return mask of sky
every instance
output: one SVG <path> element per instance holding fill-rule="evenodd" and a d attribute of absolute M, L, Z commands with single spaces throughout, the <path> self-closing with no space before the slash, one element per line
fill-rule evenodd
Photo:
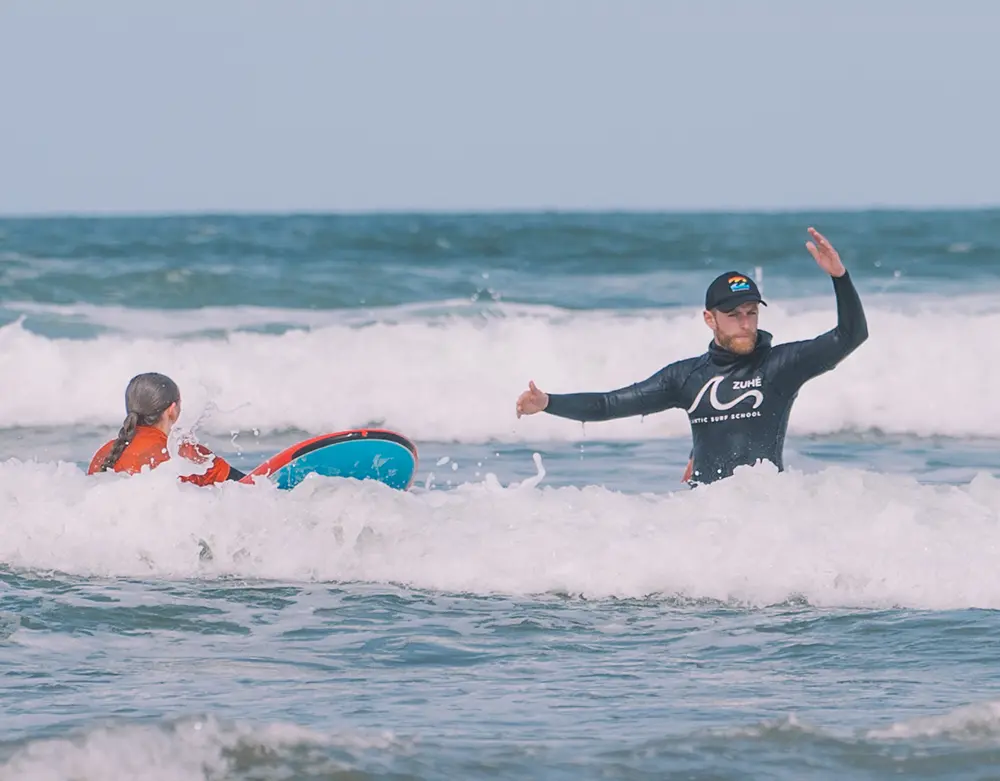
<path fill-rule="evenodd" d="M 149 0 L 0 0 L 0 214 L 198 212 L 580 210 L 773 210 L 829 208 L 990 206 L 1000 204 L 1000 45 L 1000 3 L 989 0 L 815 0 L 606 0 L 355 0 Z"/>

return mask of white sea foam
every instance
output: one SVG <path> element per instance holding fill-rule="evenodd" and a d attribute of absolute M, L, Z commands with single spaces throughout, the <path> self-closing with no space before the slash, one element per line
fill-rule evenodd
<path fill-rule="evenodd" d="M 963 706 L 942 714 L 911 719 L 894 723 L 888 726 L 869 730 L 867 737 L 874 740 L 906 740 L 934 738 L 969 741 L 988 741 L 994 744 L 1000 736 L 1000 701 L 988 701 Z"/>
<path fill-rule="evenodd" d="M 535 479 L 504 488 L 492 477 L 451 490 L 397 492 L 381 484 L 315 478 L 290 491 L 230 483 L 208 489 L 177 483 L 169 463 L 152 473 L 133 477 L 111 474 L 87 477 L 71 464 L 0 463 L 0 515 L 4 520 L 0 562 L 18 568 L 62 571 L 81 575 L 186 578 L 230 576 L 286 581 L 391 583 L 457 593 L 569 593 L 592 598 L 673 595 L 765 605 L 802 597 L 819 606 L 1000 607 L 1000 481 L 982 474 L 963 487 L 922 485 L 910 478 L 834 468 L 813 474 L 779 473 L 771 467 L 741 468 L 733 478 L 706 487 L 669 494 L 626 495 L 598 487 L 547 489 Z M 201 539 L 212 549 L 212 561 L 199 558 Z"/>
<path fill-rule="evenodd" d="M 353 756 L 369 749 L 386 750 L 402 746 L 390 733 L 326 735 L 288 723 L 274 723 L 260 726 L 220 721 L 212 717 L 199 717 L 152 724 L 115 723 L 77 731 L 61 737 L 32 740 L 15 749 L 7 761 L 0 763 L 0 780 L 63 781 L 68 778 L 83 781 L 203 781 L 216 778 L 287 777 L 305 770 L 310 778 L 351 771 Z M 317 748 L 331 747 L 342 750 L 339 759 L 315 753 Z"/>
<path fill-rule="evenodd" d="M 318 322 L 322 317 L 301 313 L 299 328 L 280 334 L 229 332 L 222 338 L 108 334 L 85 340 L 45 338 L 14 322 L 0 329 L 0 373 L 7 379 L 0 401 L 0 427 L 93 424 L 117 427 L 123 415 L 122 397 L 127 378 L 140 371 L 159 370 L 175 377 L 183 391 L 186 424 L 210 410 L 201 425 L 206 432 L 302 430 L 317 433 L 379 422 L 419 440 L 462 442 L 648 438 L 689 435 L 686 414 L 675 409 L 651 417 L 581 425 L 545 415 L 516 420 L 513 403 L 529 379 L 552 392 L 605 390 L 642 380 L 669 362 L 701 353 L 710 339 L 698 312 L 575 313 L 548 308 L 496 307 L 487 313 L 430 314 L 399 310 L 367 322 Z M 919 306 L 868 307 L 871 338 L 837 369 L 808 383 L 801 391 L 790 420 L 790 433 L 818 434 L 848 430 L 878 430 L 919 435 L 1000 436 L 1000 416 L 991 413 L 992 390 L 1000 381 L 1000 368 L 983 353 L 985 335 L 1000 331 L 1000 313 L 983 304 L 940 310 L 941 301 Z M 836 324 L 831 300 L 820 305 L 769 306 L 762 321 L 779 342 L 813 337 Z M 296 318 L 283 312 L 215 313 L 207 319 L 219 329 Z M 171 330 L 159 320 L 155 332 Z"/>

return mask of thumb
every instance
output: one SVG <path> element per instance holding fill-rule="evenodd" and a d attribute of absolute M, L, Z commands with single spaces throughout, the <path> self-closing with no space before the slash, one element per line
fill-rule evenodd
<path fill-rule="evenodd" d="M 529 381 L 529 389 L 533 392 L 538 392 L 538 390 L 534 382 L 533 381 Z"/>

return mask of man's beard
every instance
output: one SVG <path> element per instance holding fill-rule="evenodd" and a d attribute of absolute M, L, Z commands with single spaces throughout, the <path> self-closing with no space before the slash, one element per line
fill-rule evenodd
<path fill-rule="evenodd" d="M 739 355 L 745 355 L 750 353 L 754 350 L 757 340 L 757 333 L 755 332 L 751 335 L 743 335 L 726 337 L 721 334 L 716 333 L 716 341 L 722 348 Z"/>

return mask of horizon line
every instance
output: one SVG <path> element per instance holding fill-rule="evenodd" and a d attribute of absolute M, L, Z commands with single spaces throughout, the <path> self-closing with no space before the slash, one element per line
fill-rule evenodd
<path fill-rule="evenodd" d="M 73 219 L 168 219 L 208 217 L 378 217 L 382 216 L 415 217 L 427 216 L 454 217 L 573 215 L 724 216 L 764 216 L 822 214 L 907 213 L 915 214 L 1000 211 L 999 203 L 940 205 L 896 205 L 769 207 L 693 207 L 689 208 L 665 207 L 578 207 L 572 208 L 550 207 L 494 208 L 387 208 L 354 210 L 321 208 L 263 209 L 215 209 L 65 210 L 51 210 L 16 212 L 0 212 L 0 221 L 18 220 Z"/>

